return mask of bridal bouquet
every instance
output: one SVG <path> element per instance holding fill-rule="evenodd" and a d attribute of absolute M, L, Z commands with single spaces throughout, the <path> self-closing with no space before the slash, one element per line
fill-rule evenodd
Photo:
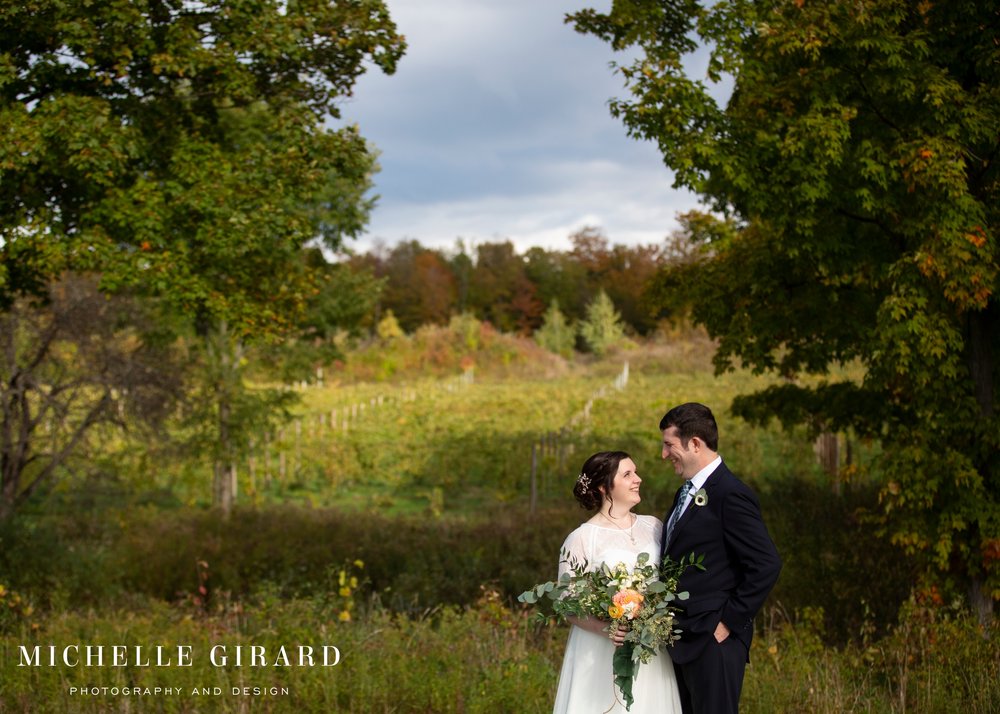
<path fill-rule="evenodd" d="M 621 562 L 613 566 L 605 564 L 588 571 L 588 564 L 563 555 L 570 568 L 558 581 L 539 584 L 518 596 L 520 602 L 537 604 L 545 597 L 552 601 L 551 609 L 557 618 L 593 616 L 609 622 L 608 633 L 612 637 L 622 624 L 628 629 L 623 646 L 616 648 L 612 664 L 614 680 L 622 694 L 627 710 L 633 702 L 632 686 L 641 664 L 649 662 L 662 646 L 668 646 L 680 637 L 680 631 L 675 626 L 676 600 L 686 600 L 687 592 L 676 593 L 678 579 L 687 567 L 693 566 L 703 570 L 703 556 L 696 558 L 693 553 L 677 562 L 665 557 L 659 567 L 651 562 L 649 553 L 639 553 L 634 569 Z M 545 622 L 549 617 L 539 611 L 539 617 Z"/>

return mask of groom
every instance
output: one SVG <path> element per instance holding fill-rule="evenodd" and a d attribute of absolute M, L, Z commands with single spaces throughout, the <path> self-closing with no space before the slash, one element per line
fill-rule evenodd
<path fill-rule="evenodd" d="M 737 711 L 753 630 L 753 620 L 779 576 L 781 561 L 761 517 L 759 503 L 753 491 L 731 473 L 718 454 L 718 427 L 710 409 L 702 404 L 688 403 L 673 408 L 661 419 L 662 457 L 671 461 L 678 476 L 684 481 L 664 522 L 662 552 L 677 560 L 690 554 L 703 557 L 704 570 L 690 566 L 679 579 L 678 590 L 690 593 L 676 622 L 683 635 L 669 650 L 674 662 L 684 714 L 720 714 Z"/>

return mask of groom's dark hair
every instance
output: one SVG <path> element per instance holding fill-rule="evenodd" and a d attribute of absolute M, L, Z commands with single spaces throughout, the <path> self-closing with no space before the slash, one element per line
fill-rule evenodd
<path fill-rule="evenodd" d="M 713 451 L 718 451 L 718 429 L 716 421 L 710 409 L 704 404 L 689 402 L 672 408 L 662 418 L 659 426 L 661 432 L 675 426 L 682 445 L 685 449 L 691 438 L 697 436 Z"/>

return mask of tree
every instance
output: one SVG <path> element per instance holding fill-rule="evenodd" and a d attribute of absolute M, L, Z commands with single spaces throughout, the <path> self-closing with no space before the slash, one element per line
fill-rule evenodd
<path fill-rule="evenodd" d="M 64 474 L 85 468 L 95 443 L 99 446 L 102 427 L 135 430 L 162 423 L 171 410 L 180 386 L 179 362 L 170 347 L 142 334 L 134 325 L 155 323 L 150 308 L 127 296 L 106 297 L 97 291 L 96 278 L 69 274 L 52 284 L 46 300 L 23 298 L 16 299 L 0 317 L 0 521 L 10 518 L 21 505 L 50 489 Z"/>
<path fill-rule="evenodd" d="M 624 337 L 624 330 L 620 320 L 620 316 L 611 300 L 604 291 L 600 290 L 595 298 L 588 307 L 586 318 L 580 326 L 580 333 L 583 339 L 593 352 L 599 356 L 603 355 L 614 345 L 622 341 Z"/>
<path fill-rule="evenodd" d="M 661 264 L 661 249 L 657 246 L 634 246 L 610 245 L 607 237 L 600 229 L 587 226 L 569 236 L 573 247 L 569 255 L 582 270 L 584 278 L 578 285 L 584 296 L 586 305 L 592 286 L 601 285 L 620 312 L 625 323 L 641 334 L 645 334 L 655 327 L 655 320 L 643 296 L 646 286 Z"/>
<path fill-rule="evenodd" d="M 193 4 L 164 0 L 102 3 L 47 1 L 28 4 L 8 3 L 0 10 L 0 112 L 6 135 L 0 151 L 3 180 L 0 186 L 0 297 L 40 290 L 65 265 L 100 269 L 105 289 L 128 285 L 161 295 L 189 313 L 199 311 L 229 322 L 241 334 L 286 321 L 298 303 L 290 265 L 298 262 L 301 246 L 318 235 L 333 245 L 362 227 L 371 203 L 363 199 L 375 158 L 354 127 L 328 128 L 323 123 L 338 114 L 334 102 L 349 94 L 367 56 L 391 73 L 404 47 L 381 2 L 273 3 L 221 0 Z"/>
<path fill-rule="evenodd" d="M 516 253 L 513 243 L 507 241 L 500 243 L 484 243 L 477 246 L 476 257 L 469 288 L 469 302 L 473 312 L 503 331 L 519 331 L 526 334 L 539 325 L 544 306 L 537 300 L 537 290 L 525 274 L 525 260 Z"/>
<path fill-rule="evenodd" d="M 387 279 L 381 306 L 393 312 L 404 330 L 411 332 L 424 324 L 443 324 L 447 322 L 456 303 L 456 282 L 448 262 L 439 252 L 424 247 L 416 240 L 399 242 L 380 263 L 376 274 Z"/>
<path fill-rule="evenodd" d="M 348 336 L 368 335 L 374 332 L 376 309 L 385 286 L 386 279 L 375 277 L 373 267 L 360 262 L 356 264 L 348 261 L 329 263 L 319 248 L 306 250 L 306 265 L 312 287 L 303 311 L 294 328 L 281 341 L 269 342 L 259 346 L 252 354 L 274 374 L 278 374 L 287 382 L 314 378 L 317 369 L 343 357 L 343 340 Z"/>
<path fill-rule="evenodd" d="M 678 215 L 679 228 L 667 237 L 658 270 L 647 282 L 642 298 L 644 303 L 651 307 L 654 316 L 677 322 L 690 320 L 699 288 L 698 281 L 702 279 L 701 271 L 705 269 L 705 262 L 715 257 L 718 250 L 731 242 L 739 229 L 734 219 L 722 220 L 708 213 L 697 211 L 691 211 Z"/>
<path fill-rule="evenodd" d="M 333 248 L 362 229 L 372 202 L 365 198 L 376 158 L 354 126 L 334 127 L 336 102 L 350 93 L 368 58 L 391 74 L 405 46 L 380 0 L 307 3 L 240 0 L 105 2 L 41 0 L 0 6 L 0 172 L 0 310 L 24 294 L 44 294 L 47 284 L 65 268 L 98 271 L 105 292 L 127 290 L 155 297 L 190 318 L 208 353 L 217 351 L 219 335 L 231 341 L 230 356 L 241 351 L 243 340 L 281 332 L 301 314 L 310 288 L 302 248 L 317 237 Z M 216 395 L 222 420 L 240 396 L 220 387 L 241 382 L 224 378 Z M 233 441 L 222 450 L 234 454 L 245 440 L 220 422 L 218 439 Z"/>
<path fill-rule="evenodd" d="M 371 330 L 376 306 L 385 288 L 385 279 L 376 278 L 372 269 L 351 266 L 347 263 L 327 263 L 317 250 L 313 259 L 314 290 L 307 303 L 305 318 L 300 322 L 301 338 L 318 343 L 329 343 L 341 332 L 359 336 Z"/>
<path fill-rule="evenodd" d="M 663 249 L 656 245 L 642 245 L 632 246 L 614 245 L 608 257 L 608 266 L 605 282 L 609 296 L 621 313 L 623 322 L 640 334 L 646 335 L 656 327 L 654 312 L 646 298 L 647 287 L 663 263 Z"/>
<path fill-rule="evenodd" d="M 211 326 L 192 351 L 198 369 L 190 370 L 188 390 L 178 421 L 181 428 L 178 436 L 189 456 L 207 456 L 212 466 L 212 503 L 227 517 L 236 501 L 237 464 L 243 463 L 263 436 L 291 419 L 290 407 L 299 400 L 298 394 L 290 389 L 265 386 L 251 383 L 246 377 L 249 365 L 247 343 L 231 334 L 225 320 Z"/>
<path fill-rule="evenodd" d="M 595 288 L 608 289 L 608 260 L 610 253 L 609 239 L 601 228 L 586 225 L 569 236 L 572 248 L 567 256 L 574 262 L 580 278 L 576 285 L 577 299 L 584 313 L 593 302 Z"/>
<path fill-rule="evenodd" d="M 554 301 L 558 302 L 560 309 L 570 321 L 582 319 L 590 297 L 587 293 L 587 273 L 571 253 L 544 249 L 539 247 L 531 247 L 525 254 L 525 275 L 537 288 L 539 302 L 549 305 Z"/>
<path fill-rule="evenodd" d="M 971 603 L 985 620 L 1000 594 L 1000 420 L 996 407 L 1000 312 L 997 300 L 998 275 L 1000 75 L 996 41 L 997 6 L 992 2 L 938 3 L 879 0 L 815 2 L 634 0 L 615 3 L 609 14 L 586 10 L 569 18 L 579 31 L 600 35 L 617 50 L 635 47 L 635 62 L 619 67 L 631 96 L 611 103 L 631 135 L 656 141 L 678 184 L 698 192 L 715 210 L 736 220 L 736 229 L 712 245 L 713 256 L 699 263 L 697 280 L 687 280 L 695 316 L 719 342 L 716 366 L 725 371 L 737 359 L 761 372 L 825 375 L 817 386 L 791 382 L 736 401 L 733 410 L 747 417 L 811 424 L 816 430 L 849 428 L 882 441 L 883 515 L 894 542 L 967 585 Z M 701 45 L 710 53 L 706 81 L 689 75 L 682 60 Z M 829 367 L 857 360 L 866 368 L 863 380 L 831 378 Z M 713 86 L 728 75 L 734 82 L 730 100 L 720 104 Z"/>
<path fill-rule="evenodd" d="M 558 302 L 554 300 L 550 305 L 544 316 L 543 324 L 534 334 L 535 341 L 545 349 L 565 357 L 572 356 L 576 339 L 576 330 L 569 323 L 559 308 Z"/>
<path fill-rule="evenodd" d="M 465 241 L 457 238 L 455 248 L 449 260 L 450 269 L 455 278 L 456 288 L 456 302 L 455 309 L 458 314 L 462 314 L 468 311 L 469 284 L 474 266 L 471 258 L 466 251 Z"/>
<path fill-rule="evenodd" d="M 377 325 L 377 336 L 382 340 L 386 342 L 391 342 L 405 337 L 405 333 L 400 326 L 400 325 L 391 309 L 386 311 L 384 316 Z"/>

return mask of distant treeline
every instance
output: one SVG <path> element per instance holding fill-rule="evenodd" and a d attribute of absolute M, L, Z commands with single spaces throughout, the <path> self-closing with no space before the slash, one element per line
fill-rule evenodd
<path fill-rule="evenodd" d="M 520 255 L 510 241 L 477 244 L 470 251 L 460 240 L 451 252 L 424 247 L 416 239 L 350 256 L 337 265 L 337 270 L 350 269 L 352 282 L 367 291 L 368 299 L 354 302 L 355 308 L 367 307 L 368 315 L 355 314 L 359 324 L 372 329 L 388 311 L 392 312 L 402 329 L 411 332 L 423 324 L 445 324 L 453 314 L 469 313 L 503 331 L 530 334 L 542 325 L 544 314 L 554 301 L 568 321 L 583 320 L 587 307 L 602 289 L 611 299 L 628 329 L 642 336 L 653 330 L 658 319 L 645 294 L 650 278 L 673 256 L 669 244 L 632 246 L 612 245 L 600 229 L 589 227 L 570 235 L 571 250 L 562 251 L 533 247 Z M 341 274 L 338 284 L 349 277 Z"/>

